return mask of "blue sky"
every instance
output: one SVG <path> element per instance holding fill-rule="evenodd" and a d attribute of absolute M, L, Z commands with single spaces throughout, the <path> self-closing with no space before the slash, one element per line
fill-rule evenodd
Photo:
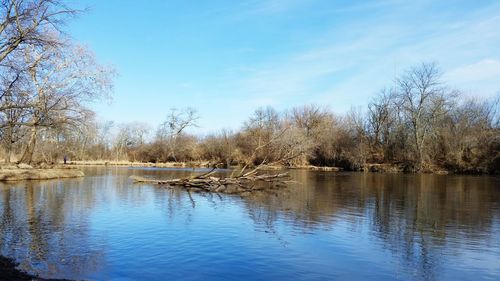
<path fill-rule="evenodd" d="M 500 91 L 500 1 L 336 1 L 332 0 L 172 1 L 74 1 L 76 7 L 90 6 L 90 11 L 68 24 L 67 31 L 75 40 L 90 47 L 102 63 L 114 65 L 118 72 L 112 104 L 102 103 L 94 105 L 100 120 L 114 120 L 119 123 L 136 121 L 148 123 L 154 128 L 165 118 L 171 107 L 182 108 L 189 106 L 197 109 L 201 117 L 197 131 L 203 133 L 224 128 L 237 129 L 257 107 L 270 105 L 280 110 L 308 103 L 324 105 L 339 113 L 347 112 L 353 106 L 365 107 L 369 100 L 378 90 L 392 83 L 394 77 L 408 67 L 423 61 L 438 62 L 450 87 L 461 88 L 468 96 L 491 97 Z"/>

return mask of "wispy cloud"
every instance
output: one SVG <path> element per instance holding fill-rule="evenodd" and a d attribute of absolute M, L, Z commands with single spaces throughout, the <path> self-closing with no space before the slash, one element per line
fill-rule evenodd
<path fill-rule="evenodd" d="M 413 1 L 399 0 L 366 1 L 330 0 L 254 0 L 240 1 L 219 0 L 199 2 L 196 6 L 183 1 L 158 1 L 155 5 L 152 1 L 148 16 L 135 25 L 126 20 L 136 16 L 137 10 L 132 6 L 120 5 L 121 9 L 129 13 L 110 22 L 110 14 L 116 13 L 117 4 L 99 1 L 100 21 L 93 18 L 80 26 L 80 33 L 98 43 L 98 54 L 106 54 L 115 59 L 123 76 L 117 82 L 116 106 L 102 111 L 111 118 L 155 120 L 166 108 L 192 106 L 199 109 L 204 121 L 203 128 L 233 127 L 238 125 L 258 106 L 272 105 L 280 109 L 311 102 L 329 106 L 336 111 L 346 111 L 352 106 L 364 106 L 377 91 L 385 86 L 391 86 L 394 77 L 410 66 L 425 61 L 437 61 L 451 87 L 463 89 L 470 94 L 488 96 L 500 91 L 500 2 L 492 0 L 481 1 L 455 0 L 434 1 L 430 0 Z M 119 48 L 109 44 L 110 40 L 121 43 Z M 133 28 L 133 41 L 128 29 L 123 26 Z M 139 92 L 142 96 L 138 102 L 135 98 Z M 111 29 L 124 31 L 109 33 Z"/>
<path fill-rule="evenodd" d="M 480 61 L 470 64 L 465 65 L 454 69 L 446 74 L 447 78 L 453 81 L 461 81 L 465 83 L 476 82 L 482 82 L 492 80 L 497 80 L 500 87 L 500 60 L 492 59 L 485 59 Z"/>
<path fill-rule="evenodd" d="M 447 75 L 444 77 L 453 85 L 470 86 L 470 83 L 479 82 L 484 83 L 484 87 L 479 85 L 473 89 L 480 95 L 489 95 L 496 90 L 500 91 L 500 48 L 500 18 L 498 14 L 500 6 L 496 4 L 469 14 L 465 17 L 449 14 L 447 18 L 433 17 L 431 21 L 415 18 L 400 22 L 400 17 L 396 16 L 397 22 L 392 15 L 413 10 L 424 10 L 430 8 L 425 4 L 400 5 L 367 21 L 359 22 L 355 21 L 341 26 L 333 26 L 327 34 L 320 34 L 317 39 L 321 44 L 300 52 L 292 53 L 287 56 L 269 60 L 253 67 L 239 82 L 241 96 L 250 98 L 265 97 L 273 100 L 275 105 L 305 102 L 331 103 L 334 109 L 345 110 L 352 106 L 365 104 L 373 94 L 385 85 L 390 85 L 395 75 L 412 65 L 424 61 L 437 61 Z M 356 33 L 356 37 L 350 36 L 349 29 Z"/>

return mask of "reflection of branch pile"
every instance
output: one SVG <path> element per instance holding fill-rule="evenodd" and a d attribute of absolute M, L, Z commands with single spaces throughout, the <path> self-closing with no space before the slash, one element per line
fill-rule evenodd
<path fill-rule="evenodd" d="M 149 179 L 136 176 L 131 177 L 134 182 L 139 183 L 150 183 L 162 185 L 166 185 L 170 187 L 183 187 L 191 191 L 197 192 L 201 191 L 221 193 L 230 193 L 228 194 L 250 192 L 260 190 L 280 188 L 286 184 L 287 173 L 267 174 L 257 174 L 257 168 L 251 171 L 242 175 L 225 177 L 215 177 L 212 175 L 216 172 L 215 168 L 204 174 L 192 177 L 162 180 Z"/>

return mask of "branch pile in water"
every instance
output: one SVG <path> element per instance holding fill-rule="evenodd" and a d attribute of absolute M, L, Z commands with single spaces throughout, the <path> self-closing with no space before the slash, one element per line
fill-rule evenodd
<path fill-rule="evenodd" d="M 149 183 L 163 185 L 170 187 L 182 187 L 187 189 L 190 191 L 202 191 L 220 193 L 238 193 L 249 192 L 258 190 L 271 189 L 276 187 L 283 186 L 286 182 L 284 179 L 288 177 L 288 173 L 268 174 L 256 174 L 256 170 L 239 176 L 221 177 L 214 177 L 215 169 L 209 172 L 198 176 L 174 179 L 159 180 L 146 178 L 137 176 L 131 176 L 131 179 L 136 183 Z"/>

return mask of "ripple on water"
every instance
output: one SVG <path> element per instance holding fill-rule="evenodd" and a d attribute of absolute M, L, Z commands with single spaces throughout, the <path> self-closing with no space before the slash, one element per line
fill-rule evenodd
<path fill-rule="evenodd" d="M 107 169 L 87 172 L 90 177 L 78 180 L 52 181 L 4 186 L 0 187 L 0 253 L 19 260 L 23 269 L 49 277 L 101 280 L 160 280 L 171 279 L 198 280 L 202 279 L 321 280 L 497 280 L 500 275 L 500 192 L 498 179 L 485 177 L 435 177 L 428 175 L 392 175 L 353 173 L 340 174 L 292 170 L 292 177 L 301 183 L 271 194 L 258 193 L 242 198 L 238 196 L 189 193 L 150 185 L 133 185 L 128 178 L 132 174 L 167 178 L 179 175 L 173 170 Z M 179 171 L 184 175 L 190 171 Z"/>

